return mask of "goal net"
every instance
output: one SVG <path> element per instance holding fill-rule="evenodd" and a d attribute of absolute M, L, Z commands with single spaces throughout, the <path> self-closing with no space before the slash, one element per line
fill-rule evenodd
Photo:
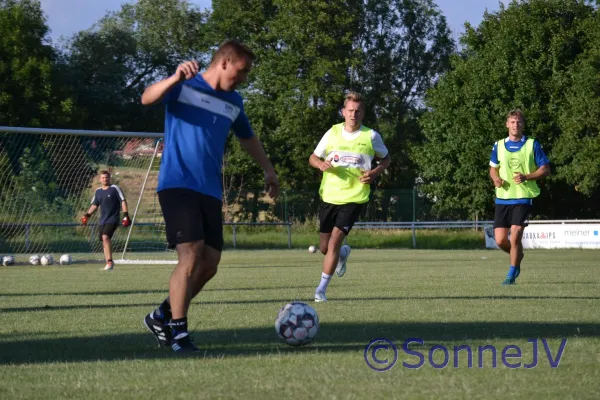
<path fill-rule="evenodd" d="M 0 255 L 16 255 L 18 262 L 24 262 L 33 254 L 52 254 L 56 260 L 63 254 L 71 254 L 74 260 L 103 260 L 102 245 L 98 237 L 98 219 L 100 212 L 96 212 L 85 227 L 81 225 L 80 218 L 88 209 L 95 191 L 100 185 L 100 171 L 107 170 L 111 173 L 112 183 L 119 186 L 127 199 L 132 225 L 128 228 L 119 227 L 113 237 L 113 258 L 122 262 L 126 260 L 175 260 L 173 252 L 167 251 L 162 215 L 156 194 L 156 187 L 162 147 L 162 134 L 122 132 L 83 131 L 0 127 Z"/>

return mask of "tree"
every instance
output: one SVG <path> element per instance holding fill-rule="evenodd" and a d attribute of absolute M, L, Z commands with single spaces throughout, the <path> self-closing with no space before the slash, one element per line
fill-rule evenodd
<path fill-rule="evenodd" d="M 420 142 L 422 137 L 416 118 L 423 112 L 423 99 L 428 89 L 432 87 L 438 77 L 449 69 L 451 55 L 455 50 L 445 18 L 432 0 L 371 0 L 365 2 L 359 32 L 355 37 L 354 47 L 359 61 L 352 67 L 351 86 L 364 93 L 368 99 L 369 109 L 367 115 L 366 124 L 375 128 L 381 133 L 393 158 L 387 183 L 390 187 L 401 188 L 412 188 L 414 184 L 414 166 L 409 156 L 410 147 Z"/>
<path fill-rule="evenodd" d="M 568 70 L 565 83 L 566 89 L 564 101 L 558 115 L 557 121 L 562 133 L 555 142 L 553 155 L 559 166 L 557 170 L 560 177 L 569 185 L 573 185 L 576 191 L 586 195 L 592 195 L 600 189 L 600 164 L 596 158 L 600 151 L 600 19 L 600 15 L 597 11 L 594 16 L 585 20 L 581 27 L 582 36 L 581 40 L 583 50 Z"/>
<path fill-rule="evenodd" d="M 597 10 L 588 2 L 569 0 L 551 1 L 531 0 L 512 2 L 507 8 L 501 7 L 497 13 L 486 14 L 478 29 L 466 24 L 467 31 L 461 39 L 463 50 L 452 59 L 452 68 L 426 96 L 427 113 L 419 120 L 427 141 L 423 146 L 413 149 L 413 157 L 419 168 L 419 178 L 422 182 L 421 189 L 435 204 L 435 211 L 447 218 L 467 218 L 475 215 L 492 217 L 494 191 L 488 175 L 490 149 L 495 141 L 506 137 L 505 116 L 510 109 L 518 107 L 524 110 L 527 120 L 524 134 L 537 138 L 541 143 L 558 173 L 541 183 L 545 186 L 536 208 L 545 217 L 569 217 L 574 210 L 551 206 L 557 196 L 579 196 L 565 185 L 573 169 L 563 167 L 569 159 L 566 155 L 573 146 L 561 156 L 558 151 L 567 144 L 563 139 L 569 130 L 593 138 L 592 125 L 597 130 L 597 118 L 587 113 L 585 124 L 581 124 L 582 110 L 576 110 L 584 95 L 592 95 L 597 88 L 597 66 L 594 62 L 592 47 L 598 44 L 591 39 L 597 34 L 590 28 L 592 19 L 597 18 Z M 596 67 L 596 78 L 587 89 L 584 83 Z M 589 191 L 595 183 L 588 179 L 581 189 Z M 579 158 L 579 148 L 575 153 L 578 160 L 590 160 L 585 157 Z"/>
<path fill-rule="evenodd" d="M 159 131 L 163 129 L 163 112 L 157 108 L 146 108 L 140 104 L 140 96 L 148 85 L 173 73 L 180 62 L 189 59 L 200 58 L 205 47 L 203 37 L 204 14 L 184 0 L 141 0 L 134 4 L 126 3 L 118 12 L 110 12 L 90 29 L 79 32 L 71 38 L 63 49 L 63 63 L 70 76 L 70 84 L 74 91 L 78 109 L 78 119 L 74 124 L 80 128 L 108 130 Z"/>
<path fill-rule="evenodd" d="M 61 96 L 61 88 L 57 85 L 54 64 L 56 55 L 47 38 L 48 28 L 38 0 L 0 0 L 0 125 L 35 127 L 52 127 L 67 119 L 71 106 L 70 99 Z"/>
<path fill-rule="evenodd" d="M 308 196 L 313 197 L 320 181 L 320 173 L 308 166 L 308 158 L 322 135 L 335 123 L 341 122 L 340 108 L 346 91 L 356 89 L 365 93 L 369 107 L 366 124 L 380 131 L 389 144 L 395 166 L 389 180 L 393 185 L 412 184 L 408 157 L 399 154 L 406 149 L 405 142 L 418 135 L 418 126 L 413 122 L 422 107 L 421 97 L 448 65 L 448 58 L 453 49 L 444 18 L 430 0 L 383 1 L 331 0 L 300 1 L 266 0 L 215 0 L 209 23 L 214 45 L 224 38 L 237 38 L 247 43 L 259 56 L 245 92 L 247 112 L 254 128 L 277 166 L 284 188 L 308 190 Z M 251 187 L 259 186 L 260 173 L 250 160 L 232 143 L 226 158 L 226 175 Z"/>

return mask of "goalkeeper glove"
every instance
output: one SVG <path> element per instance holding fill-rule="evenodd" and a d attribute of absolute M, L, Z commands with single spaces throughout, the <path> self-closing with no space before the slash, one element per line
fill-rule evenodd
<path fill-rule="evenodd" d="M 123 227 L 127 227 L 131 225 L 131 219 L 129 217 L 127 212 L 124 212 L 124 216 L 122 220 L 122 225 Z"/>
<path fill-rule="evenodd" d="M 89 218 L 91 215 L 88 213 L 86 213 L 81 219 L 82 225 L 86 226 Z"/>

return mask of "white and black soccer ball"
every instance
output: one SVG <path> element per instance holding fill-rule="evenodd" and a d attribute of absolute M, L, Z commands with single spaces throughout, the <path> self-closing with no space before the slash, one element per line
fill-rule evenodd
<path fill-rule="evenodd" d="M 9 266 L 14 265 L 15 261 L 15 259 L 13 256 L 9 255 L 2 257 L 2 265 L 5 266 Z"/>
<path fill-rule="evenodd" d="M 41 265 L 46 266 L 54 264 L 54 260 L 52 255 L 48 254 L 44 255 L 40 258 Z"/>
<path fill-rule="evenodd" d="M 315 310 L 307 304 L 300 302 L 292 302 L 287 304 L 279 310 L 275 323 L 275 329 L 277 334 L 286 344 L 294 346 L 300 346 L 305 345 L 313 341 L 319 330 L 319 319 Z"/>
<path fill-rule="evenodd" d="M 308 252 L 311 253 L 316 253 L 317 251 L 317 250 L 316 246 L 312 245 L 310 247 L 309 245 Z"/>
<path fill-rule="evenodd" d="M 60 265 L 68 265 L 72 263 L 72 259 L 70 255 L 69 254 L 65 254 L 61 256 L 59 260 Z"/>
<path fill-rule="evenodd" d="M 30 264 L 35 266 L 40 265 L 41 261 L 41 257 L 39 255 L 35 254 L 31 256 L 30 255 L 29 262 Z"/>

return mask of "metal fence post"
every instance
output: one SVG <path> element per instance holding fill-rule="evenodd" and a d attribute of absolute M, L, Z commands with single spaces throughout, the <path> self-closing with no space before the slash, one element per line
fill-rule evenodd
<path fill-rule="evenodd" d="M 25 243 L 26 251 L 29 251 L 30 243 L 29 237 L 30 233 L 30 224 L 26 224 L 25 231 Z"/>
<path fill-rule="evenodd" d="M 235 223 L 231 223 L 233 224 L 233 239 L 232 237 L 233 243 L 233 247 L 235 250 L 236 246 L 236 235 L 237 231 L 236 229 L 237 225 Z"/>
<path fill-rule="evenodd" d="M 291 249 L 292 247 L 291 230 L 291 223 L 290 225 L 288 221 L 287 227 L 288 237 L 288 249 Z"/>

